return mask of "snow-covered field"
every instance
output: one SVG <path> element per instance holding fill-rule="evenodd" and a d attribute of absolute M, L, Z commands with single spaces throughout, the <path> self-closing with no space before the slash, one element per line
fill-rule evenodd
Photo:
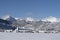
<path fill-rule="evenodd" d="M 1 34 L 0 32 L 0 40 L 60 40 L 60 34 L 50 34 L 38 33 L 6 33 L 2 32 Z"/>

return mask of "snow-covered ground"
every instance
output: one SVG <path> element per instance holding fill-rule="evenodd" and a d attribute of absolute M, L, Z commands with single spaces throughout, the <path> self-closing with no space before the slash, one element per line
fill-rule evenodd
<path fill-rule="evenodd" d="M 1 34 L 0 32 L 0 40 L 60 40 L 60 34 L 50 34 L 38 33 L 6 33 L 2 32 Z"/>

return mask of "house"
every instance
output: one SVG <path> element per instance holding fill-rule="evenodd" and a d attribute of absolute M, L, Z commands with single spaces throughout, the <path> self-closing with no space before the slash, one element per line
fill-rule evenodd
<path fill-rule="evenodd" d="M 17 27 L 15 31 L 15 32 L 26 33 L 33 33 L 33 30 L 29 28 L 21 27 Z"/>

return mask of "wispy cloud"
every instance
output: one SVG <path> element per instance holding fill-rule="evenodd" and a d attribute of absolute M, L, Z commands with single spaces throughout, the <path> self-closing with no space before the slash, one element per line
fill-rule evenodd
<path fill-rule="evenodd" d="M 32 12 L 28 12 L 24 15 L 26 15 L 26 17 L 30 17 L 34 14 Z"/>

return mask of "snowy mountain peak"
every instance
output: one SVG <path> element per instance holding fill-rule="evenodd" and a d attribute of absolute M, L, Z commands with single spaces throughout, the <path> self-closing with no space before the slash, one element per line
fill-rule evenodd
<path fill-rule="evenodd" d="M 8 16 L 5 16 L 1 19 L 7 20 L 5 19 L 12 18 L 11 16 L 7 15 Z"/>
<path fill-rule="evenodd" d="M 34 21 L 34 19 L 30 17 L 28 17 L 24 20 L 29 21 Z"/>
<path fill-rule="evenodd" d="M 15 18 L 12 17 L 8 15 L 6 17 L 5 15 L 2 19 L 11 21 L 15 21 Z"/>
<path fill-rule="evenodd" d="M 48 21 L 53 23 L 54 22 L 59 22 L 59 19 L 55 18 L 57 17 L 50 16 L 48 17 L 43 19 L 42 21 Z"/>
<path fill-rule="evenodd" d="M 18 20 L 22 20 L 24 19 L 16 18 L 14 19 Z"/>

